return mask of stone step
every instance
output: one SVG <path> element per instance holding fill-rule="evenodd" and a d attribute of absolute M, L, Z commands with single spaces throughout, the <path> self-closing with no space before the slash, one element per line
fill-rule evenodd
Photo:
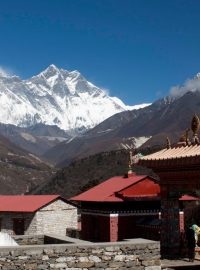
<path fill-rule="evenodd" d="M 183 258 L 185 259 L 175 260 L 169 260 L 165 259 L 161 260 L 161 269 L 165 270 L 174 269 L 181 269 L 179 268 L 184 267 L 184 269 L 191 269 L 191 267 L 199 267 L 199 268 L 196 269 L 200 269 L 200 265 L 200 261 L 195 259 L 194 262 L 189 262 L 188 258 Z"/>

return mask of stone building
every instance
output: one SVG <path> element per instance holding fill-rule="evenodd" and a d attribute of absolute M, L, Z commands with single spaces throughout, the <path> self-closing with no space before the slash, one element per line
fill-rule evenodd
<path fill-rule="evenodd" d="M 66 235 L 66 229 L 72 228 L 77 230 L 77 209 L 72 203 L 57 195 L 0 195 L 0 228 L 1 232 L 5 232 L 14 235 L 18 235 L 49 234 Z"/>

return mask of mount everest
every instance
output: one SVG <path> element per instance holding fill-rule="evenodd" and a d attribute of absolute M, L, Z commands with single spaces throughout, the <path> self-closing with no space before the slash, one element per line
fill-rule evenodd
<path fill-rule="evenodd" d="M 81 133 L 86 130 L 92 128 L 109 117 L 117 113 L 128 110 L 141 108 L 146 106 L 146 104 L 133 106 L 127 106 L 119 99 L 115 97 L 111 97 L 103 90 L 89 82 L 77 71 L 72 71 L 70 72 L 63 69 L 58 69 L 55 65 L 51 65 L 38 75 L 26 80 L 22 80 L 16 76 L 9 76 L 0 72 L 0 122 L 6 124 L 13 124 L 20 127 L 26 127 L 41 123 L 48 125 L 56 125 L 60 128 L 73 134 Z"/>

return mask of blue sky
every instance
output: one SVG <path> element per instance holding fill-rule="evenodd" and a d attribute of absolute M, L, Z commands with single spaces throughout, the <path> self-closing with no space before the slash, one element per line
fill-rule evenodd
<path fill-rule="evenodd" d="M 108 0 L 1 0 L 0 17 L 0 67 L 9 70 L 23 78 L 27 78 L 38 73 L 52 63 L 67 70 L 77 69 L 89 80 L 98 86 L 108 89 L 111 95 L 120 97 L 126 104 L 137 104 L 145 102 L 151 102 L 166 95 L 172 86 L 182 84 L 186 79 L 191 78 L 200 70 L 200 0 L 194 0 Z"/>

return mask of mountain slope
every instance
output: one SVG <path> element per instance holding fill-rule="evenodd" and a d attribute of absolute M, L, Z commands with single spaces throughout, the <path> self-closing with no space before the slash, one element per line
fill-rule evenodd
<path fill-rule="evenodd" d="M 137 146 L 138 141 L 146 147 L 149 147 L 157 145 L 164 145 L 167 136 L 169 136 L 173 144 L 186 128 L 190 127 L 191 118 L 196 112 L 200 117 L 200 91 L 195 92 L 188 92 L 176 99 L 169 97 L 156 101 L 151 105 L 142 109 L 119 113 L 111 117 L 89 131 L 82 136 L 77 137 L 70 141 L 59 144 L 45 153 L 45 158 L 48 159 L 62 167 L 66 166 L 72 160 L 97 153 L 104 151 L 108 151 L 116 149 L 120 149 L 133 146 Z"/>
<path fill-rule="evenodd" d="M 179 98 L 175 99 L 172 101 L 166 103 L 164 99 L 156 102 L 149 107 L 144 109 L 142 114 L 138 117 L 134 119 L 127 124 L 127 123 L 119 129 L 117 134 L 121 136 L 125 135 L 128 136 L 134 133 L 135 136 L 140 136 L 144 134 L 148 136 L 152 136 L 161 133 L 170 133 L 172 134 L 176 132 L 183 132 L 186 128 L 190 127 L 192 116 L 196 113 L 200 116 L 200 91 L 194 92 L 188 92 Z"/>
<path fill-rule="evenodd" d="M 103 90 L 89 82 L 77 71 L 68 71 L 60 69 L 53 65 L 50 65 L 49 67 L 38 75 L 26 80 L 22 80 L 16 76 L 11 76 L 11 77 L 0 74 L 0 122 L 6 124 L 12 124 L 22 127 L 26 127 L 40 123 L 48 125 L 56 125 L 60 128 L 74 134 L 80 133 L 93 127 L 107 118 L 116 113 L 131 109 L 133 108 L 125 105 L 119 98 L 111 97 Z"/>
<path fill-rule="evenodd" d="M 67 141 L 71 138 L 67 133 L 62 130 L 61 130 L 56 126 L 50 126 L 42 124 L 37 124 L 33 126 L 25 128 L 23 128 L 8 124 L 4 124 L 0 123 L 0 134 L 5 137 L 7 138 L 13 143 L 24 149 L 29 152 L 30 152 L 38 156 L 41 156 L 45 152 L 59 143 L 63 141 Z"/>
<path fill-rule="evenodd" d="M 0 136 L 0 184 L 1 188 L 0 190 L 0 194 L 21 194 L 27 191 L 27 189 L 31 189 L 41 184 L 51 178 L 54 173 L 51 167 L 35 156 L 23 150 L 10 142 L 9 140 L 2 136 Z"/>

